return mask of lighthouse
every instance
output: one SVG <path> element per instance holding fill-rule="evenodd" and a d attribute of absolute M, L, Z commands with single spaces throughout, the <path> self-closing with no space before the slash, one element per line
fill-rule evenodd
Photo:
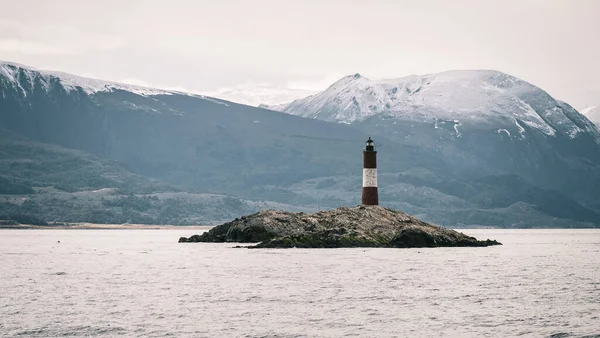
<path fill-rule="evenodd" d="M 366 146 L 363 152 L 363 175 L 362 198 L 362 205 L 378 205 L 377 171 L 376 160 L 377 150 L 376 152 L 373 140 L 370 137 L 366 142 Z"/>

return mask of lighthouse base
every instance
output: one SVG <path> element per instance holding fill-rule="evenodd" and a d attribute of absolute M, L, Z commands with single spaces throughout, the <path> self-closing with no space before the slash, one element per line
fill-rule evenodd
<path fill-rule="evenodd" d="M 376 187 L 363 187 L 362 190 L 362 205 L 379 205 L 378 200 L 378 188 Z"/>

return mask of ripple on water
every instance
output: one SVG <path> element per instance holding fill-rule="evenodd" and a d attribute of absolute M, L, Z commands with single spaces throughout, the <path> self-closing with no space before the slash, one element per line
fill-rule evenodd
<path fill-rule="evenodd" d="M 562 337 L 598 336 L 600 305 L 600 230 L 472 230 L 474 236 L 494 238 L 504 243 L 502 247 L 421 249 L 259 250 L 231 249 L 231 245 L 179 245 L 178 237 L 189 235 L 186 230 L 98 231 L 60 231 L 61 245 L 55 246 L 55 230 L 30 231 L 6 230 L 0 238 L 1 271 L 0 286 L 0 336 L 60 337 L 65 336 L 216 337 L 220 336 L 273 337 L 355 337 L 428 336 L 489 337 L 505 336 Z"/>

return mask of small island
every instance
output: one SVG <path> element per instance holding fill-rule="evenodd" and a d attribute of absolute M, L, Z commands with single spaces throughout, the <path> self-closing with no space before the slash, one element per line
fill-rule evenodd
<path fill-rule="evenodd" d="M 423 222 L 405 213 L 376 205 L 362 205 L 355 207 L 341 207 L 333 210 L 321 211 L 312 214 L 270 210 L 263 211 L 219 225 L 200 235 L 194 235 L 188 238 L 184 237 L 179 238 L 179 243 L 202 242 L 228 242 L 253 243 L 247 248 L 336 248 L 361 247 L 406 248 L 441 247 L 482 247 L 502 244 L 494 240 L 479 240 L 459 232 Z"/>

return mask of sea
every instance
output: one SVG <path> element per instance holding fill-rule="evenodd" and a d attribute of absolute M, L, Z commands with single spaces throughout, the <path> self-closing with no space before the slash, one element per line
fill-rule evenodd
<path fill-rule="evenodd" d="M 235 244 L 178 243 L 179 237 L 192 235 L 203 231 L 183 228 L 171 230 L 0 230 L 0 337 L 392 337 L 600 337 L 600 229 L 522 230 L 474 229 L 460 230 L 479 239 L 497 239 L 505 245 L 484 248 L 354 249 L 256 249 L 234 248 Z"/>

